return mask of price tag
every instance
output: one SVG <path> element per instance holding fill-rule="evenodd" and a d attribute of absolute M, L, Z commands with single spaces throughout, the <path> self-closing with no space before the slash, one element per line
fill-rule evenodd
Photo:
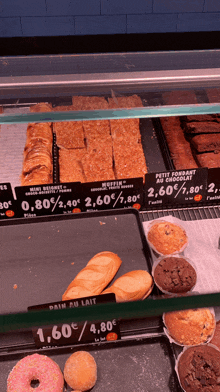
<path fill-rule="evenodd" d="M 220 201 L 220 168 L 213 168 L 208 170 L 208 175 L 207 194 L 206 201 L 209 202 L 215 202 Z"/>
<path fill-rule="evenodd" d="M 2 183 L 4 184 L 0 184 L 0 219 L 10 218 L 15 217 L 15 202 L 12 191 L 11 184 L 9 183 Z"/>
<path fill-rule="evenodd" d="M 109 209 L 114 209 L 132 207 L 139 209 L 142 207 L 143 201 L 143 178 L 137 178 L 135 179 L 114 180 L 110 181 L 89 183 L 82 184 L 83 188 L 84 211 L 104 210 Z"/>
<path fill-rule="evenodd" d="M 44 347 L 65 345 L 87 343 L 112 341 L 120 339 L 120 329 L 118 320 L 115 319 L 111 320 L 96 322 L 89 321 L 81 322 L 74 322 L 74 318 L 70 323 L 65 323 L 37 328 L 33 328 L 32 331 L 36 347 L 40 348 Z M 45 309 L 52 310 L 88 306 L 110 302 L 115 302 L 115 295 L 110 293 L 101 295 L 59 302 L 28 307 L 28 311 Z"/>
<path fill-rule="evenodd" d="M 74 213 L 81 212 L 82 208 L 81 195 L 81 183 L 64 183 L 60 184 L 39 185 L 33 186 L 16 187 L 15 190 L 16 193 L 19 211 L 19 215 L 22 217 L 31 217 L 47 215 Z"/>
<path fill-rule="evenodd" d="M 145 190 L 145 207 L 154 207 L 156 208 L 161 205 L 170 204 L 174 205 L 178 204 L 199 203 L 197 202 L 205 201 L 206 197 L 208 169 L 204 168 L 200 168 L 196 169 L 173 171 L 168 171 L 160 173 L 151 173 L 146 175 Z"/>

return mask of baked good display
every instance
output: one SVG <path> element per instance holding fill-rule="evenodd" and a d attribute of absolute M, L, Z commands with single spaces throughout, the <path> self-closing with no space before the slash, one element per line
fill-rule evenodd
<path fill-rule="evenodd" d="M 144 299 L 149 296 L 153 288 L 153 280 L 151 275 L 147 271 L 143 270 L 135 270 L 127 273 L 123 275 L 117 279 L 115 281 L 111 286 L 104 290 L 101 294 L 114 293 L 116 298 L 116 302 L 126 302 Z"/>
<path fill-rule="evenodd" d="M 198 166 L 193 156 L 192 151 L 190 144 L 186 139 L 184 135 L 184 132 L 181 126 L 180 119 L 177 117 L 165 117 L 160 119 L 161 124 L 166 138 L 167 143 L 170 153 L 175 169 L 179 170 L 184 168 L 193 169 L 198 167 Z"/>
<path fill-rule="evenodd" d="M 160 119 L 161 123 L 167 142 L 171 157 L 173 161 L 175 169 L 179 170 L 185 168 L 192 169 L 198 167 L 193 155 L 190 143 L 185 137 L 184 132 L 181 126 L 180 117 L 175 116 L 173 117 L 164 117 Z M 191 103 L 193 104 L 197 103 L 196 94 L 192 91 L 182 91 L 177 90 L 169 92 L 163 94 L 163 98 L 164 104 L 171 105 L 182 105 Z"/>
<path fill-rule="evenodd" d="M 196 345 L 207 343 L 211 340 L 215 329 L 215 317 L 209 308 L 203 308 L 201 309 L 194 309 L 178 311 L 169 312 L 164 314 L 163 317 L 164 322 L 168 335 L 174 340 L 176 344 L 187 346 Z"/>
<path fill-rule="evenodd" d="M 157 220 L 152 222 L 149 226 L 147 236 L 148 241 L 153 250 L 155 250 L 158 254 L 165 255 L 169 255 L 182 252 L 188 243 L 188 238 L 185 230 L 180 226 L 176 224 L 163 220 Z"/>
<path fill-rule="evenodd" d="M 212 344 L 216 346 L 220 349 L 220 320 L 216 322 L 216 326 L 214 334 L 210 342 Z"/>
<path fill-rule="evenodd" d="M 36 389 L 40 391 L 55 392 L 63 392 L 64 382 L 63 375 L 58 364 L 51 359 L 45 355 L 33 354 L 25 357 L 19 360 L 10 373 L 7 380 L 7 392 L 22 392 L 34 390 L 31 384 L 32 382 L 37 381 L 38 384 Z"/>
<path fill-rule="evenodd" d="M 152 274 L 153 274 L 154 281 L 160 290 L 166 293 L 170 293 L 183 294 L 188 292 L 192 290 L 196 283 L 197 279 L 197 274 L 195 269 L 192 265 L 186 258 L 182 257 L 168 256 L 169 257 L 164 257 L 157 261 L 156 266 L 153 266 Z"/>
<path fill-rule="evenodd" d="M 76 392 L 78 391 L 81 392 L 90 390 L 95 384 L 97 380 L 97 366 L 94 357 L 89 353 L 85 351 L 77 351 L 70 356 L 65 363 L 64 370 L 64 378 L 68 385 Z"/>
<path fill-rule="evenodd" d="M 142 177 L 144 182 L 147 171 L 147 167 L 142 145 L 140 132 L 139 119 L 123 119 L 111 121 L 107 120 L 61 121 L 38 123 L 32 123 L 28 125 L 26 142 L 24 150 L 24 160 L 21 178 L 21 185 L 33 185 L 49 183 L 53 182 L 53 134 L 56 135 L 56 144 L 58 148 L 59 182 L 88 182 L 103 181 L 127 178 Z M 36 112 L 64 111 L 101 110 L 113 108 L 124 108 L 141 107 L 142 103 L 141 98 L 136 95 L 131 96 L 121 97 L 107 100 L 103 97 L 95 96 L 76 96 L 72 97 L 72 105 L 60 105 L 53 108 L 52 105 L 44 102 L 31 106 L 29 111 Z"/>
<path fill-rule="evenodd" d="M 210 168 L 219 167 L 219 158 L 217 153 L 220 149 L 220 116 L 217 114 L 206 114 L 202 115 L 190 115 L 186 116 L 161 118 L 160 120 L 175 169 L 189 169 L 199 167 L 206 167 Z M 163 94 L 163 99 L 165 104 L 184 104 L 197 103 L 196 94 L 191 91 L 175 91 Z M 219 89 L 207 89 L 207 95 L 210 102 L 220 102 L 220 94 Z"/>
<path fill-rule="evenodd" d="M 88 182 L 112 180 L 124 178 L 143 177 L 143 181 L 147 172 L 146 162 L 141 142 L 141 136 L 139 126 L 139 119 L 123 119 L 121 120 L 94 120 L 70 122 L 66 126 L 61 123 L 55 123 L 54 127 L 57 137 L 57 143 L 59 147 L 60 182 L 66 182 L 77 179 L 82 182 Z M 92 110 L 118 108 L 142 107 L 142 100 L 136 95 L 132 96 L 111 98 L 107 101 L 104 97 L 92 96 L 76 96 L 72 97 L 72 105 L 63 110 Z M 71 127 L 77 128 L 77 122 L 79 127 L 83 129 L 84 137 L 80 139 L 80 143 L 78 143 L 79 138 L 74 136 L 74 132 L 71 133 Z M 64 149 L 68 149 L 68 153 L 63 152 Z M 76 169 L 76 175 L 72 172 Z M 67 164 L 68 157 L 71 158 Z M 65 127 L 70 129 L 65 131 Z M 80 149 L 84 152 L 81 154 Z M 74 153 L 77 149 L 77 154 Z M 58 108 L 61 110 L 62 106 Z"/>
<path fill-rule="evenodd" d="M 201 391 L 208 392 L 216 392 L 220 390 L 220 351 L 214 347 L 210 345 L 201 345 L 194 347 L 190 347 L 184 350 L 180 355 L 178 359 L 177 369 L 177 373 L 182 387 L 185 392 L 197 392 Z"/>
<path fill-rule="evenodd" d="M 27 129 L 26 142 L 24 150 L 24 154 L 22 171 L 21 178 L 21 185 L 33 185 L 40 184 L 51 183 L 53 178 L 52 176 L 53 172 L 52 151 L 53 135 L 50 121 L 45 123 L 32 123 L 28 124 Z M 52 105 L 45 103 L 40 103 L 31 107 L 30 110 L 32 112 L 50 112 L 52 109 Z"/>
<path fill-rule="evenodd" d="M 75 177 L 81 182 L 87 182 L 111 180 L 115 179 L 115 175 L 113 170 L 112 139 L 110 133 L 110 125 L 108 120 L 97 120 L 89 121 L 83 121 L 69 122 L 76 127 L 78 122 L 83 131 L 83 137 L 81 141 L 81 144 L 75 145 L 76 141 L 73 134 L 69 133 L 67 139 L 69 140 L 69 144 L 61 144 L 58 139 L 58 144 L 60 148 L 59 153 L 60 178 L 60 182 L 75 181 Z M 89 110 L 106 109 L 108 108 L 108 104 L 104 97 L 74 96 L 72 100 L 71 110 Z M 69 153 L 66 153 L 61 149 L 68 148 Z M 66 162 L 69 156 L 70 160 L 66 167 Z M 67 174 L 65 172 L 67 166 Z M 76 174 L 73 173 L 76 169 Z"/>
<path fill-rule="evenodd" d="M 139 119 L 121 119 L 119 120 L 110 120 L 111 133 L 113 141 L 113 154 L 115 175 L 117 179 L 123 178 L 142 177 L 144 182 L 147 166 L 141 142 L 141 136 L 139 126 Z M 141 107 L 143 106 L 141 99 L 136 95 L 128 97 L 109 98 L 108 100 L 110 109 Z"/>
<path fill-rule="evenodd" d="M 122 262 L 122 261 L 118 255 L 112 252 L 106 251 L 99 253 L 92 257 L 85 267 L 80 271 L 70 284 L 65 292 L 62 297 L 62 300 L 66 300 L 96 295 L 99 295 L 115 276 Z"/>

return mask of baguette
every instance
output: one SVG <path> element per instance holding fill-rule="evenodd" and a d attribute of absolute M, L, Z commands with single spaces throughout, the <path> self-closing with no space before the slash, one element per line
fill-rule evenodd
<path fill-rule="evenodd" d="M 117 254 L 108 251 L 104 251 L 97 254 L 89 261 L 85 268 L 81 270 L 70 284 L 65 292 L 62 297 L 62 301 L 67 300 L 79 298 L 96 295 L 99 295 L 103 290 L 111 281 L 117 272 L 122 262 L 122 261 Z"/>
<path fill-rule="evenodd" d="M 134 270 L 136 271 L 131 271 L 118 278 L 112 285 L 100 294 L 115 293 L 116 298 L 116 302 L 127 302 L 139 300 L 144 299 L 150 294 L 153 288 L 153 279 L 151 275 L 147 271 L 143 270 Z"/>

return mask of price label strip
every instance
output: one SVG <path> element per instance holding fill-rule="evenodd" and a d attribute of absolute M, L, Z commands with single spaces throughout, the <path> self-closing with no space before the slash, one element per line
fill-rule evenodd
<path fill-rule="evenodd" d="M 208 170 L 208 175 L 207 194 L 206 201 L 209 202 L 220 202 L 220 168 L 213 168 Z"/>
<path fill-rule="evenodd" d="M 150 173 L 146 175 L 145 190 L 145 207 L 156 207 L 171 204 L 173 205 L 180 204 L 198 203 L 206 200 L 208 169 L 206 168 L 174 171 L 168 171 L 160 173 Z"/>
<path fill-rule="evenodd" d="M 15 217 L 16 213 L 15 202 L 12 191 L 11 184 L 9 183 L 4 183 L 0 184 L 0 219 L 12 218 Z"/>
<path fill-rule="evenodd" d="M 75 213 L 81 212 L 82 208 L 81 193 L 81 183 L 63 183 L 61 184 L 56 184 L 42 185 L 32 186 L 16 187 L 15 190 L 17 198 L 19 213 L 20 217 L 31 217 L 49 215 Z"/>
<path fill-rule="evenodd" d="M 134 179 L 127 179 L 99 182 L 90 183 L 82 184 L 83 188 L 84 211 L 90 211 L 112 209 L 124 208 L 133 207 L 139 210 L 143 204 L 143 178 L 136 178 Z"/>
<path fill-rule="evenodd" d="M 60 346 L 74 344 L 102 342 L 120 340 L 120 328 L 118 320 L 115 319 L 111 320 L 96 322 L 87 321 L 79 323 L 74 322 L 74 318 L 71 323 L 65 323 L 65 320 L 62 324 L 47 326 L 39 328 L 33 328 L 32 331 L 36 347 L 39 348 L 51 346 Z M 103 294 L 105 295 L 94 296 L 83 298 L 59 302 L 28 307 L 28 311 L 47 309 L 48 310 L 55 310 L 59 309 L 80 307 L 93 305 L 110 302 L 115 302 L 115 294 Z"/>

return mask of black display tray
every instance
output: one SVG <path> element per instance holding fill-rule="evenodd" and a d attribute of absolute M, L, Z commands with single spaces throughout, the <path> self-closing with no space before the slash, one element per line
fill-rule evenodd
<path fill-rule="evenodd" d="M 76 275 L 96 253 L 106 250 L 116 253 L 122 258 L 122 264 L 114 279 L 132 270 L 141 269 L 151 271 L 152 262 L 151 255 L 144 233 L 139 212 L 134 209 L 125 209 L 121 210 L 84 213 L 73 215 L 61 215 L 36 218 L 29 218 L 0 222 L 1 244 L 1 262 L 0 289 L 1 297 L 0 314 L 25 312 L 29 306 L 53 302 L 62 301 L 62 295 Z M 121 331 L 122 336 L 126 337 L 141 334 L 150 334 L 160 332 L 162 328 L 161 318 L 153 317 L 148 319 L 128 320 L 120 321 Z M 24 351 L 28 347 L 34 349 L 34 344 L 31 331 L 1 335 L 0 352 L 11 351 L 19 349 Z"/>
<path fill-rule="evenodd" d="M 96 347 L 83 348 L 83 350 L 89 351 L 94 358 L 97 364 L 97 380 L 96 384 L 92 390 L 96 392 L 106 391 L 111 392 L 117 392 L 121 391 L 132 392 L 182 392 L 174 369 L 175 363 L 172 348 L 168 340 L 165 336 L 159 336 L 154 338 L 146 339 L 139 341 L 124 342 Z M 12 355 L 8 358 L 0 357 L 1 370 L 0 371 L 0 390 L 6 390 L 7 378 L 9 373 L 15 365 L 17 361 L 28 354 L 28 352 L 22 355 Z M 47 355 L 57 363 L 63 371 L 66 360 L 73 352 L 77 351 L 77 348 L 64 348 L 61 352 L 41 350 L 40 354 Z M 73 390 L 65 384 L 66 392 Z"/>

